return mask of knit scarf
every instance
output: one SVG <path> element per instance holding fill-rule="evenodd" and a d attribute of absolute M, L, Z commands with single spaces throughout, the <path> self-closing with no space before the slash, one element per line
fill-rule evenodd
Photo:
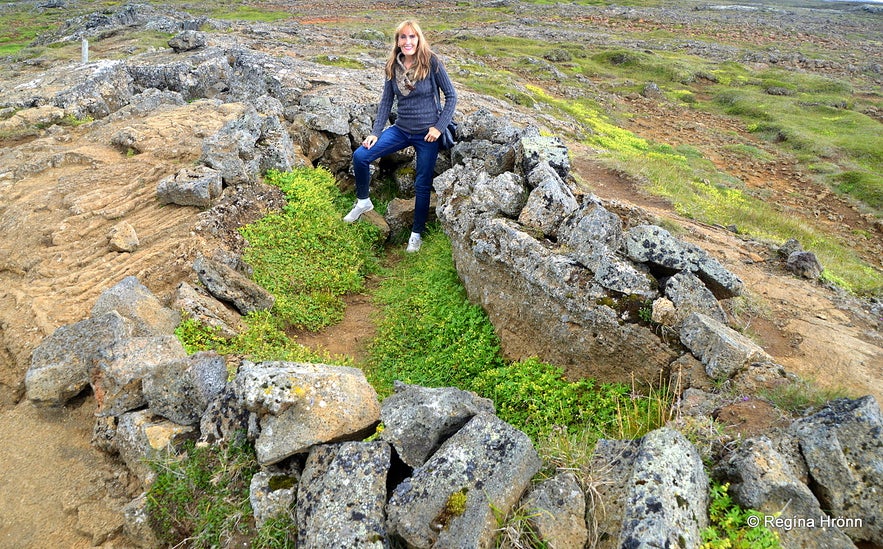
<path fill-rule="evenodd" d="M 412 65 L 410 69 L 406 69 L 404 65 L 404 54 L 400 53 L 397 58 L 397 65 L 395 68 L 395 75 L 397 87 L 403 96 L 407 96 L 413 90 L 415 85 L 414 82 L 416 70 L 416 64 Z"/>

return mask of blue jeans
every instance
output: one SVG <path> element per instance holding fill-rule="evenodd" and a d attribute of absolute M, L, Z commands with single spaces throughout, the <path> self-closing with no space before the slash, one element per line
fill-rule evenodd
<path fill-rule="evenodd" d="M 357 198 L 364 199 L 369 197 L 370 177 L 370 165 L 373 161 L 413 145 L 416 155 L 415 206 L 412 232 L 423 234 L 429 212 L 430 196 L 439 149 L 439 141 L 429 142 L 424 140 L 426 133 L 410 134 L 393 125 L 386 129 L 370 149 L 360 146 L 353 154 L 353 165 L 356 182 Z"/>

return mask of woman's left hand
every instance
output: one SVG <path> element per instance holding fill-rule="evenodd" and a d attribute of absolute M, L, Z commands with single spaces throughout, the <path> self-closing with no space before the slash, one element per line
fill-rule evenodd
<path fill-rule="evenodd" d="M 441 134 L 439 130 L 434 127 L 430 127 L 427 134 L 424 139 L 428 142 L 432 142 L 437 141 Z"/>

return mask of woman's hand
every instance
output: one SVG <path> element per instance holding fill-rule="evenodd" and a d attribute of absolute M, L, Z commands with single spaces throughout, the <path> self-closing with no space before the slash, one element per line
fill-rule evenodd
<path fill-rule="evenodd" d="M 378 140 L 377 136 L 373 135 L 369 135 L 363 140 L 362 144 L 366 149 L 370 149 L 377 141 Z"/>
<path fill-rule="evenodd" d="M 425 141 L 430 142 L 434 142 L 440 137 L 441 133 L 439 130 L 434 127 L 430 127 L 427 134 L 424 139 Z"/>

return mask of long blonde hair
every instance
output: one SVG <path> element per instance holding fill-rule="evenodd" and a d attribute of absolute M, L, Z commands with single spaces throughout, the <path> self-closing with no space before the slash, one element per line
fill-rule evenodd
<path fill-rule="evenodd" d="M 421 28 L 418 23 L 412 20 L 406 20 L 398 25 L 394 34 L 393 45 L 392 49 L 386 63 L 385 72 L 387 80 L 395 78 L 395 69 L 397 62 L 397 58 L 401 50 L 398 44 L 398 39 L 405 29 L 410 27 L 418 38 L 418 43 L 415 58 L 416 62 L 415 73 L 415 79 L 418 81 L 427 77 L 429 73 L 431 65 L 431 59 L 433 54 L 427 43 Z"/>

